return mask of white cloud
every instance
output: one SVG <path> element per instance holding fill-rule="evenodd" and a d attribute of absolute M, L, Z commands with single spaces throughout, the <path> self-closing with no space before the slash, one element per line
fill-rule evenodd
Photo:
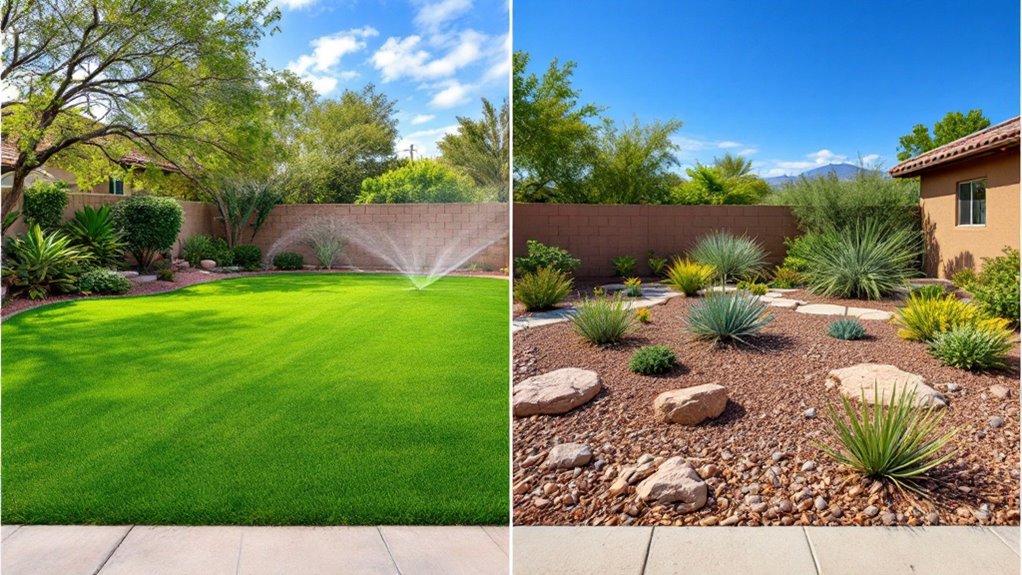
<path fill-rule="evenodd" d="M 868 154 L 860 158 L 861 164 L 865 167 L 870 167 L 878 163 L 881 158 L 880 154 Z"/>
<path fill-rule="evenodd" d="M 318 0 L 275 0 L 274 4 L 286 10 L 300 10 L 311 6 L 317 3 Z"/>
<path fill-rule="evenodd" d="M 756 154 L 760 151 L 756 148 L 744 148 L 737 153 L 737 155 L 742 156 L 748 156 Z"/>
<path fill-rule="evenodd" d="M 456 124 L 446 126 L 432 129 L 415 131 L 403 136 L 398 140 L 397 147 L 400 156 L 407 157 L 408 153 L 407 151 L 411 145 L 415 146 L 416 157 L 433 157 L 438 155 L 439 153 L 436 143 L 446 135 L 457 132 L 460 127 Z"/>
<path fill-rule="evenodd" d="M 469 93 L 474 87 L 460 83 L 456 80 L 451 80 L 444 84 L 446 87 L 434 95 L 430 104 L 438 108 L 451 108 L 468 102 L 470 99 Z"/>
<path fill-rule="evenodd" d="M 434 119 L 436 115 L 422 114 L 415 115 L 410 122 L 413 125 L 420 125 L 428 122 Z"/>
<path fill-rule="evenodd" d="M 815 163 L 815 164 L 820 166 L 833 163 L 843 163 L 847 158 L 847 156 L 836 154 L 827 149 L 822 149 L 820 150 L 806 155 L 806 157 L 812 159 Z"/>
<path fill-rule="evenodd" d="M 378 31 L 370 26 L 366 26 L 317 38 L 309 42 L 313 49 L 312 54 L 304 54 L 288 64 L 288 69 L 311 83 L 318 93 L 324 94 L 333 90 L 340 79 L 349 79 L 359 76 L 358 72 L 351 70 L 338 70 L 343 56 L 365 50 L 367 39 L 378 35 Z"/>
<path fill-rule="evenodd" d="M 472 0 L 438 0 L 440 1 L 423 4 L 414 18 L 414 23 L 419 27 L 431 31 L 435 31 L 439 29 L 448 22 L 455 19 L 464 14 L 472 7 Z"/>
<path fill-rule="evenodd" d="M 717 143 L 717 147 L 723 149 L 738 148 L 742 146 L 742 144 L 737 142 L 731 141 L 722 141 Z"/>
<path fill-rule="evenodd" d="M 407 77 L 417 80 L 433 80 L 453 76 L 461 69 L 477 61 L 482 57 L 487 36 L 473 30 L 465 30 L 455 35 L 447 43 L 448 50 L 443 56 L 435 57 L 428 51 L 422 48 L 422 36 L 414 35 L 403 38 L 391 37 L 372 55 L 371 60 L 375 68 L 380 71 L 384 83 Z"/>

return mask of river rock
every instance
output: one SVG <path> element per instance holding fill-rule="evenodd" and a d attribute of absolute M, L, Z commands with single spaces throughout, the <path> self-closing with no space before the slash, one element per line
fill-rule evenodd
<path fill-rule="evenodd" d="M 513 412 L 516 417 L 525 417 L 538 414 L 563 414 L 589 401 L 598 394 L 602 386 L 598 374 L 592 371 L 575 368 L 563 368 L 523 380 L 513 387 Z"/>
<path fill-rule="evenodd" d="M 566 443 L 557 445 L 551 449 L 547 457 L 545 464 L 548 468 L 554 469 L 571 468 L 587 465 L 591 460 L 593 455 L 591 449 L 586 445 L 574 443 Z"/>
<path fill-rule="evenodd" d="M 211 270 L 217 266 L 217 262 L 213 260 L 208 259 L 204 259 L 200 261 L 200 267 L 206 270 Z"/>
<path fill-rule="evenodd" d="M 687 513 L 700 509 L 706 504 L 708 491 L 707 485 L 699 475 L 693 466 L 679 456 L 674 456 L 662 463 L 655 473 L 641 482 L 636 489 L 636 494 L 639 499 L 648 503 L 676 504 L 678 512 Z"/>
<path fill-rule="evenodd" d="M 728 399 L 727 392 L 724 387 L 716 384 L 705 384 L 698 386 L 668 391 L 660 394 L 654 401 L 654 409 L 663 421 L 670 423 L 677 423 L 685 425 L 696 425 L 707 419 L 719 416 L 725 409 Z"/>

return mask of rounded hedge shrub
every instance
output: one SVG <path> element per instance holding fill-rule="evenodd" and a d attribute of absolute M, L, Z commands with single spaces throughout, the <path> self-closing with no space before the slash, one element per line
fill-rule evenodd
<path fill-rule="evenodd" d="M 118 202 L 112 209 L 112 217 L 115 225 L 122 233 L 129 252 L 143 270 L 149 270 L 160 254 L 172 247 L 181 229 L 183 222 L 183 211 L 178 202 L 170 198 L 154 196 L 130 196 Z"/>
<path fill-rule="evenodd" d="M 68 203 L 68 185 L 62 181 L 51 182 L 37 181 L 24 190 L 23 203 L 23 217 L 28 228 L 37 223 L 45 232 L 55 230 L 61 226 L 64 210 Z"/>
<path fill-rule="evenodd" d="M 581 265 L 581 261 L 566 250 L 555 246 L 547 246 L 536 240 L 527 240 L 527 256 L 514 258 L 514 275 L 521 275 L 539 270 L 541 268 L 555 269 L 566 274 L 571 274 Z"/>
<path fill-rule="evenodd" d="M 225 239 L 218 237 L 211 238 L 209 249 L 204 259 L 210 259 L 215 261 L 219 267 L 234 266 L 234 253 L 229 246 Z"/>
<path fill-rule="evenodd" d="M 629 368 L 633 372 L 645 375 L 651 375 L 664 373 L 670 370 L 676 364 L 676 358 L 674 352 L 666 346 L 662 345 L 654 345 L 641 348 L 633 354 L 629 362 Z"/>
<path fill-rule="evenodd" d="M 301 254 L 294 252 L 280 252 L 273 257 L 273 266 L 279 270 L 301 270 L 304 264 L 304 259 Z"/>
<path fill-rule="evenodd" d="M 1005 357 L 1012 347 L 1012 332 L 1006 329 L 986 328 L 968 325 L 963 325 L 951 329 L 936 336 L 929 344 L 929 351 L 945 365 L 972 371 L 979 371 L 1003 367 L 1005 363 Z"/>
<path fill-rule="evenodd" d="M 83 273 L 79 278 L 78 283 L 79 290 L 84 294 L 122 294 L 128 292 L 131 287 L 131 281 L 115 271 L 101 268 L 96 268 Z"/>
<path fill-rule="evenodd" d="M 858 340 L 863 338 L 866 334 L 864 327 L 858 320 L 849 318 L 842 318 L 829 323 L 827 331 L 828 335 L 837 339 L 846 340 Z"/>
<path fill-rule="evenodd" d="M 234 264 L 245 269 L 257 269 L 260 267 L 262 255 L 261 249 L 257 246 L 249 244 L 236 245 L 233 249 L 233 260 Z"/>

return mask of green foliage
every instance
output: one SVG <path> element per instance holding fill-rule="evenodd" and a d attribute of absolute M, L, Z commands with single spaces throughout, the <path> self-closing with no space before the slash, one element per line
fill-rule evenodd
<path fill-rule="evenodd" d="M 219 267 L 225 267 L 234 265 L 234 253 L 224 238 L 216 237 L 212 237 L 207 251 L 202 259 L 210 259 L 215 261 Z"/>
<path fill-rule="evenodd" d="M 679 204 L 700 205 L 755 204 L 770 194 L 772 188 L 763 180 L 747 171 L 744 158 L 728 155 L 721 159 L 717 159 L 714 166 L 699 164 L 686 170 L 689 179 L 676 188 L 674 192 L 674 201 Z"/>
<path fill-rule="evenodd" d="M 916 124 L 913 128 L 911 133 L 900 138 L 897 157 L 899 161 L 904 161 L 940 146 L 966 136 L 990 126 L 990 119 L 984 116 L 981 109 L 974 109 L 963 115 L 961 112 L 950 112 L 941 120 L 934 125 L 932 137 L 928 127 L 923 124 Z"/>
<path fill-rule="evenodd" d="M 932 284 L 934 285 L 924 285 L 912 287 L 910 293 L 921 299 L 939 299 L 946 296 L 947 292 L 943 285 Z"/>
<path fill-rule="evenodd" d="M 547 246 L 536 240 L 527 240 L 527 256 L 514 258 L 514 272 L 519 275 L 536 271 L 541 268 L 555 269 L 571 275 L 581 264 L 580 260 L 571 255 L 567 250 L 554 246 Z"/>
<path fill-rule="evenodd" d="M 480 189 L 487 200 L 507 201 L 510 178 L 509 129 L 509 106 L 506 99 L 498 111 L 485 97 L 482 101 L 482 118 L 478 120 L 457 116 L 458 132 L 445 135 L 437 144 L 443 162 L 455 167 L 471 178 L 475 185 Z"/>
<path fill-rule="evenodd" d="M 360 204 L 381 203 L 434 203 L 471 202 L 478 200 L 478 195 L 471 180 L 454 169 L 436 160 L 430 159 L 421 159 L 362 182 L 362 189 L 355 202 Z"/>
<path fill-rule="evenodd" d="M 777 266 L 774 271 L 773 278 L 770 283 L 772 287 L 782 289 L 792 289 L 804 286 L 804 279 L 799 272 L 791 268 L 784 266 Z"/>
<path fill-rule="evenodd" d="M 63 213 L 68 203 L 68 184 L 63 181 L 46 182 L 48 181 L 38 180 L 25 190 L 23 210 L 25 223 L 30 227 L 37 224 L 45 231 L 53 231 L 59 228 L 63 220 Z"/>
<path fill-rule="evenodd" d="M 948 330 L 935 336 L 929 344 L 930 353 L 939 359 L 943 365 L 973 371 L 981 371 L 1004 367 L 1006 357 L 1013 347 L 1013 334 L 1010 330 L 993 327 L 978 327 L 971 325 L 962 325 Z"/>
<path fill-rule="evenodd" d="M 157 270 L 157 278 L 159 281 L 170 282 L 175 282 L 175 274 L 173 270 L 169 268 L 162 268 Z"/>
<path fill-rule="evenodd" d="M 112 218 L 115 226 L 123 236 L 128 250 L 143 270 L 150 270 L 158 255 L 171 248 L 183 224 L 183 210 L 177 201 L 166 197 L 146 196 L 131 196 L 117 202 L 112 209 Z"/>
<path fill-rule="evenodd" d="M 864 338 L 866 334 L 864 326 L 858 320 L 851 318 L 843 318 L 833 321 L 828 325 L 827 332 L 830 337 L 843 340 L 858 340 Z"/>
<path fill-rule="evenodd" d="M 299 270 L 303 268 L 304 263 L 304 259 L 301 254 L 294 252 L 280 252 L 273 257 L 273 267 L 279 270 Z"/>
<path fill-rule="evenodd" d="M 282 202 L 282 196 L 273 189 L 275 184 L 270 181 L 245 181 L 239 182 L 231 181 L 211 191 L 210 195 L 224 225 L 227 244 L 232 247 L 238 245 L 243 238 L 246 229 L 250 224 L 252 228 L 248 239 L 253 240 L 275 206 Z"/>
<path fill-rule="evenodd" d="M 972 268 L 963 268 L 952 275 L 951 280 L 954 285 L 958 288 L 967 291 L 971 291 L 975 286 L 978 281 L 978 276 Z"/>
<path fill-rule="evenodd" d="M 1020 318 L 1020 272 L 1020 254 L 1018 250 L 1006 247 L 1002 251 L 1004 255 L 993 258 L 983 258 L 983 266 L 974 283 L 969 290 L 980 308 L 990 315 L 1006 319 L 1014 326 L 1018 326 Z"/>
<path fill-rule="evenodd" d="M 586 203 L 615 204 L 665 204 L 671 202 L 671 188 L 677 177 L 672 170 L 679 163 L 675 154 L 680 149 L 671 137 L 683 126 L 680 120 L 656 121 L 642 126 L 635 118 L 632 124 L 618 129 L 608 119 L 600 131 L 596 146 L 596 152 L 584 187 Z"/>
<path fill-rule="evenodd" d="M 866 220 L 850 227 L 834 229 L 802 236 L 808 248 L 805 258 L 803 276 L 809 289 L 815 293 L 833 297 L 879 299 L 905 285 L 909 279 L 918 274 L 916 267 L 922 247 L 921 235 L 917 232 L 906 227 L 891 228 L 876 220 Z"/>
<path fill-rule="evenodd" d="M 708 286 L 716 274 L 715 268 L 711 265 L 694 262 L 687 259 L 675 258 L 668 270 L 665 282 L 676 290 L 688 296 L 696 296 L 699 290 Z"/>
<path fill-rule="evenodd" d="M 109 269 L 97 268 L 84 272 L 78 279 L 78 288 L 80 292 L 87 295 L 96 294 L 122 294 L 128 292 L 131 288 L 131 281 L 115 271 Z"/>
<path fill-rule="evenodd" d="M 750 293 L 757 296 L 762 296 L 769 292 L 769 285 L 762 283 L 758 283 L 755 281 L 741 281 L 735 286 L 740 290 L 748 291 Z"/>
<path fill-rule="evenodd" d="M 668 266 L 668 258 L 657 257 L 653 250 L 649 250 L 647 253 L 647 264 L 654 276 L 663 276 Z"/>
<path fill-rule="evenodd" d="M 262 250 L 257 246 L 249 244 L 243 244 L 233 247 L 233 264 L 241 267 L 247 270 L 253 270 L 261 268 Z"/>
<path fill-rule="evenodd" d="M 68 293 L 77 290 L 77 277 L 83 265 L 88 262 L 88 256 L 79 248 L 72 245 L 70 238 L 59 232 L 45 233 L 38 224 L 33 224 L 25 234 L 7 238 L 3 256 L 2 274 L 5 282 L 9 287 L 10 295 L 15 297 L 24 294 L 31 299 L 42 299 L 53 293 Z"/>
<path fill-rule="evenodd" d="M 645 346 L 636 351 L 631 357 L 629 363 L 629 367 L 632 372 L 644 375 L 652 375 L 665 373 L 671 369 L 676 363 L 676 357 L 673 351 L 669 347 L 662 345 L 654 345 L 650 346 Z"/>
<path fill-rule="evenodd" d="M 746 338 L 755 334 L 773 320 L 774 316 L 766 312 L 766 304 L 760 301 L 758 296 L 742 292 L 709 294 L 691 307 L 687 321 L 687 328 L 697 339 L 721 343 L 748 343 Z"/>
<path fill-rule="evenodd" d="M 619 296 L 611 299 L 585 299 L 576 309 L 576 314 L 571 318 L 575 332 L 593 344 L 600 345 L 619 341 L 634 329 L 635 317 Z"/>
<path fill-rule="evenodd" d="M 806 262 L 808 254 L 812 251 L 812 243 L 815 239 L 815 234 L 809 233 L 790 238 L 785 238 L 786 254 L 782 267 L 798 273 L 804 272 L 807 268 Z"/>
<path fill-rule="evenodd" d="M 919 181 L 914 179 L 893 179 L 878 171 L 864 169 L 852 180 L 840 180 L 834 174 L 812 179 L 802 177 L 790 183 L 771 197 L 772 202 L 790 206 L 801 228 L 808 232 L 820 232 L 851 227 L 861 220 L 877 221 L 891 228 L 920 228 L 919 199 Z"/>
<path fill-rule="evenodd" d="M 201 260 L 206 259 L 213 259 L 208 257 L 213 251 L 213 237 L 205 234 L 195 234 L 186 239 L 181 246 L 181 256 L 193 267 L 199 266 Z"/>
<path fill-rule="evenodd" d="M 634 257 L 627 255 L 622 255 L 612 259 L 612 264 L 614 267 L 616 275 L 617 275 L 623 278 L 631 276 L 636 265 L 636 260 Z"/>
<path fill-rule="evenodd" d="M 344 231 L 339 222 L 329 219 L 319 219 L 312 222 L 307 228 L 305 242 L 307 246 L 311 248 L 320 268 L 332 269 L 348 244 L 344 235 Z"/>
<path fill-rule="evenodd" d="M 625 287 L 625 295 L 629 297 L 642 297 L 642 292 L 641 279 L 636 277 L 625 279 L 624 283 Z"/>
<path fill-rule="evenodd" d="M 124 261 L 125 244 L 119 231 L 115 229 L 110 207 L 105 205 L 95 209 L 86 205 L 80 210 L 76 211 L 72 219 L 65 224 L 64 229 L 67 236 L 71 239 L 73 244 L 79 247 L 90 256 L 91 264 L 99 267 L 114 268 Z"/>
<path fill-rule="evenodd" d="M 715 232 L 700 238 L 689 254 L 691 258 L 701 263 L 713 266 L 716 276 L 723 281 L 739 280 L 754 276 L 765 266 L 765 253 L 761 246 L 753 239 L 735 236 L 726 232 Z"/>
<path fill-rule="evenodd" d="M 568 274 L 552 268 L 540 268 L 533 272 L 527 272 L 515 281 L 514 292 L 514 297 L 531 311 L 551 308 L 563 300 L 571 290 L 572 280 Z"/>
<path fill-rule="evenodd" d="M 992 330 L 1008 328 L 1009 322 L 1002 318 L 990 318 L 978 307 L 958 299 L 951 293 L 942 298 L 928 298 L 910 294 L 904 306 L 896 310 L 892 321 L 900 327 L 898 334 L 902 339 L 927 342 L 933 341 L 937 336 L 956 327 L 968 326 Z"/>
<path fill-rule="evenodd" d="M 10 210 L 5 213 L 2 220 L 2 228 L 0 228 L 0 233 L 5 233 L 17 220 L 20 216 L 20 212 L 17 210 Z"/>
<path fill-rule="evenodd" d="M 864 389 L 858 411 L 849 399 L 842 396 L 843 414 L 830 405 L 828 411 L 830 423 L 829 433 L 837 442 L 838 446 L 818 445 L 824 452 L 838 463 L 849 467 L 871 478 L 891 480 L 899 487 L 921 492 L 916 482 L 933 469 L 954 457 L 954 450 L 939 455 L 956 433 L 956 429 L 937 435 L 945 410 L 914 407 L 914 392 L 905 385 L 894 388 L 889 406 L 882 405 L 878 388 L 874 386 L 874 406 L 870 407 L 866 401 Z"/>

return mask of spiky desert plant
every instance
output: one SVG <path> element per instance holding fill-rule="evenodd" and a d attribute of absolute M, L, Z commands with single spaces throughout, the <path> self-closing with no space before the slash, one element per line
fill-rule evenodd
<path fill-rule="evenodd" d="M 676 258 L 667 270 L 667 275 L 664 282 L 687 296 L 695 296 L 699 290 L 708 286 L 712 280 L 715 273 L 713 266 L 691 261 L 687 259 Z"/>
<path fill-rule="evenodd" d="M 540 268 L 536 271 L 525 273 L 515 282 L 514 297 L 531 311 L 547 309 L 552 307 L 563 300 L 572 289 L 572 279 L 565 273 L 553 268 Z"/>
<path fill-rule="evenodd" d="M 754 281 L 741 281 L 736 285 L 737 289 L 747 291 L 752 294 L 758 296 L 762 296 L 768 293 L 769 289 L 769 286 L 763 283 L 758 283 Z"/>
<path fill-rule="evenodd" d="M 929 344 L 930 353 L 939 359 L 943 365 L 973 371 L 981 371 L 1003 367 L 1007 353 L 1012 349 L 1012 332 L 1006 329 L 985 328 L 968 325 L 962 325 L 939 334 Z"/>
<path fill-rule="evenodd" d="M 74 292 L 77 288 L 77 277 L 81 271 L 82 266 L 89 262 L 90 258 L 82 249 L 72 245 L 69 237 L 59 232 L 45 233 L 38 224 L 34 224 L 23 234 L 8 238 L 4 250 L 2 273 L 4 281 L 9 287 L 12 296 L 25 294 L 31 299 L 42 299 L 51 293 L 62 292 Z"/>
<path fill-rule="evenodd" d="M 834 461 L 858 471 L 867 477 L 891 480 L 898 488 L 924 493 L 917 483 L 931 471 L 955 456 L 955 450 L 940 453 L 958 431 L 954 429 L 937 434 L 944 415 L 943 410 L 914 406 L 914 390 L 907 389 L 907 385 L 897 386 L 892 391 L 889 405 L 882 405 L 878 386 L 874 385 L 874 405 L 870 406 L 866 401 L 866 390 L 862 391 L 859 408 L 854 407 L 849 399 L 842 396 L 843 412 L 839 412 L 833 405 L 827 405 L 830 424 L 829 433 L 838 445 L 817 444 Z"/>
<path fill-rule="evenodd" d="M 649 250 L 647 254 L 647 263 L 653 276 L 662 276 L 667 268 L 668 262 L 667 258 L 656 256 L 654 250 Z"/>
<path fill-rule="evenodd" d="M 71 240 L 73 245 L 77 246 L 83 251 L 91 255 L 93 266 L 113 268 L 124 261 L 125 245 L 121 233 L 115 229 L 109 206 L 104 205 L 96 209 L 86 206 L 75 212 L 72 219 L 65 224 L 64 231 Z"/>
<path fill-rule="evenodd" d="M 859 340 L 866 336 L 864 327 L 858 320 L 851 318 L 842 318 L 829 323 L 827 331 L 828 335 L 837 339 L 846 340 Z"/>
<path fill-rule="evenodd" d="M 576 313 L 572 318 L 574 330 L 582 337 L 592 343 L 598 345 L 620 341 L 630 332 L 634 329 L 635 316 L 620 297 L 609 299 L 586 299 L 576 309 Z"/>
<path fill-rule="evenodd" d="M 734 292 L 732 293 L 717 293 L 706 296 L 692 307 L 687 318 L 687 328 L 697 339 L 711 341 L 715 343 L 748 343 L 745 339 L 756 333 L 772 321 L 775 316 L 766 312 L 766 304 L 759 300 L 759 297 L 745 292 Z"/>
<path fill-rule="evenodd" d="M 943 285 L 923 285 L 921 286 L 913 287 L 910 291 L 911 294 L 921 299 L 937 299 L 945 297 L 947 292 Z"/>
<path fill-rule="evenodd" d="M 765 253 L 763 249 L 756 241 L 744 236 L 736 236 L 726 232 L 716 232 L 701 237 L 689 254 L 691 258 L 700 263 L 713 266 L 717 277 L 722 281 L 739 280 L 751 277 L 760 271 L 765 265 Z"/>
<path fill-rule="evenodd" d="M 930 298 L 912 293 L 906 300 L 906 304 L 895 312 L 893 322 L 900 327 L 898 334 L 902 339 L 914 341 L 930 342 L 940 334 L 959 326 L 973 326 L 989 330 L 1007 329 L 1009 322 L 1001 318 L 991 318 L 976 306 L 958 299 L 952 293 L 940 298 Z"/>

